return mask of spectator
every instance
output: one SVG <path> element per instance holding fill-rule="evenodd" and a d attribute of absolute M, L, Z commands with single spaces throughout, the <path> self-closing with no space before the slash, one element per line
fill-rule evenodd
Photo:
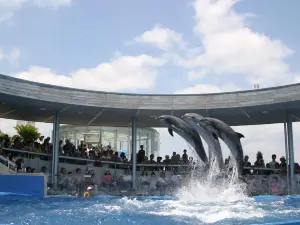
<path fill-rule="evenodd" d="M 251 167 L 251 163 L 247 160 L 249 160 L 249 156 L 247 155 L 245 155 L 244 160 L 244 167 Z M 243 172 L 244 175 L 250 175 L 251 174 L 251 170 L 249 169 L 244 169 Z"/>
<path fill-rule="evenodd" d="M 144 146 L 142 145 L 140 145 L 140 150 L 138 152 L 137 157 L 137 161 L 138 163 L 142 163 L 144 161 L 145 157 L 145 153 Z"/>
<path fill-rule="evenodd" d="M 150 156 L 150 160 L 147 162 L 150 164 L 156 164 L 156 161 L 154 159 L 154 154 L 151 154 Z"/>
<path fill-rule="evenodd" d="M 254 166 L 258 168 L 265 168 L 265 164 L 263 158 L 263 154 L 259 151 L 258 150 L 256 157 L 257 155 L 257 160 L 255 161 Z M 254 174 L 262 175 L 265 173 L 261 170 L 256 170 L 255 169 Z"/>
<path fill-rule="evenodd" d="M 185 148 L 184 151 L 182 152 L 184 152 L 182 156 L 182 159 L 185 164 L 188 163 L 188 158 L 187 151 Z"/>
<path fill-rule="evenodd" d="M 176 188 L 180 186 L 180 181 L 177 170 L 174 170 L 172 175 L 171 178 L 171 183 L 174 188 Z"/>
<path fill-rule="evenodd" d="M 163 164 L 171 164 L 171 160 L 168 154 L 167 156 L 166 154 L 165 159 L 163 162 Z"/>
<path fill-rule="evenodd" d="M 278 169 L 279 168 L 279 164 L 276 160 L 276 156 L 274 153 L 272 156 L 272 161 L 268 164 L 270 164 L 270 168 L 273 169 Z"/>
<path fill-rule="evenodd" d="M 150 188 L 148 187 L 150 187 L 150 183 L 148 175 L 148 173 L 144 171 L 141 173 L 139 180 L 140 178 L 140 184 L 141 188 L 148 192 Z"/>
<path fill-rule="evenodd" d="M 44 165 L 41 169 L 41 173 L 47 174 L 47 169 Z"/>
<path fill-rule="evenodd" d="M 179 162 L 180 158 L 178 161 L 178 157 L 176 153 L 177 152 L 173 152 L 173 154 L 171 158 L 171 163 L 174 164 L 179 164 Z"/>

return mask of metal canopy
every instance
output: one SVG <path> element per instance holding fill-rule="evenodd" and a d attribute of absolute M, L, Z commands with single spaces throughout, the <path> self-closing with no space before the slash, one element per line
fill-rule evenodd
<path fill-rule="evenodd" d="M 216 117 L 233 126 L 242 125 L 252 125 L 276 123 L 282 123 L 286 121 L 286 113 L 291 112 L 293 121 L 298 121 L 300 117 L 300 84 L 289 85 L 279 87 L 255 90 L 226 93 L 193 95 L 144 95 L 89 91 L 55 86 L 27 81 L 3 75 L 0 75 L 0 117 L 10 119 L 53 123 L 53 112 L 60 112 L 60 120 L 61 124 L 67 124 L 89 126 L 113 126 L 126 127 L 130 126 L 133 118 L 136 118 L 136 125 L 139 127 L 161 127 L 162 125 L 152 117 L 167 114 L 172 114 L 176 116 L 181 116 L 189 112 L 194 112 L 205 116 Z"/>

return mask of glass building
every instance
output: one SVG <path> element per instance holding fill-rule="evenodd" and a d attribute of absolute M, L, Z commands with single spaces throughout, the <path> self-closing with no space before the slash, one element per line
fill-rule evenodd
<path fill-rule="evenodd" d="M 126 153 L 131 154 L 131 127 L 114 127 L 92 126 L 81 126 L 62 125 L 60 128 L 60 137 L 63 141 L 67 139 L 71 142 L 77 147 L 81 140 L 84 140 L 86 144 L 91 144 L 94 146 L 100 145 L 105 146 L 109 145 L 116 151 L 122 151 Z M 139 150 L 139 146 L 143 145 L 146 152 L 146 157 L 153 153 L 157 157 L 159 153 L 160 142 L 160 138 L 159 134 L 155 129 L 151 128 L 137 128 L 137 151 Z"/>

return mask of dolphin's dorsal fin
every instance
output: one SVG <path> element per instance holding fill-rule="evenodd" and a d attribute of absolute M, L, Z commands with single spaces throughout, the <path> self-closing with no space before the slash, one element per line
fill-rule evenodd
<path fill-rule="evenodd" d="M 212 133 L 213 138 L 217 140 L 218 140 L 218 136 L 214 133 Z"/>
<path fill-rule="evenodd" d="M 174 131 L 170 128 L 168 128 L 168 131 L 170 135 L 174 137 L 173 132 Z"/>
<path fill-rule="evenodd" d="M 240 138 L 245 138 L 244 135 L 238 132 L 236 132 L 236 133 L 240 140 Z"/>

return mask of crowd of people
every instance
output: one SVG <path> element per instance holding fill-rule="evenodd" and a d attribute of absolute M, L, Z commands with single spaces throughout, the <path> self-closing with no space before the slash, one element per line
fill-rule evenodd
<path fill-rule="evenodd" d="M 95 174 L 93 170 L 89 171 L 90 176 L 88 178 L 84 178 L 83 174 L 80 168 L 77 168 L 74 174 L 70 171 L 68 172 L 65 168 L 61 168 L 58 181 L 58 189 L 62 192 L 73 194 L 82 194 L 85 190 L 92 194 L 99 194 L 99 191 L 110 192 L 118 192 L 127 191 L 131 190 L 132 186 L 132 175 L 129 169 L 125 169 L 121 175 L 117 176 L 114 174 L 112 174 L 110 170 L 106 170 L 102 180 L 99 185 L 96 181 Z M 149 194 L 158 191 L 161 193 L 166 191 L 167 188 L 174 190 L 180 187 L 181 181 L 176 170 L 174 170 L 169 178 L 165 175 L 167 174 L 163 171 L 159 172 L 151 171 L 148 176 L 148 172 L 144 171 L 141 172 L 138 177 L 137 188 L 141 191 Z"/>
<path fill-rule="evenodd" d="M 87 144 L 82 140 L 77 147 L 68 140 L 65 140 L 65 144 L 61 139 L 59 145 L 59 155 L 92 159 L 96 161 L 94 166 L 101 166 L 100 160 L 102 162 L 107 161 L 125 163 L 130 162 L 129 156 L 128 156 L 123 152 L 114 151 L 110 145 L 106 146 L 99 145 L 98 147 Z M 276 169 L 284 171 L 287 169 L 285 156 L 283 156 L 276 162 L 277 156 L 273 154 L 269 163 L 265 163 L 262 152 L 259 151 L 256 156 L 256 160 L 252 165 L 247 155 L 245 155 L 244 160 L 244 174 L 256 174 L 261 175 L 273 173 L 277 173 Z M 32 143 L 25 143 L 21 137 L 16 136 L 13 141 L 6 135 L 0 137 L 0 147 L 29 151 L 27 152 L 36 152 L 40 153 L 51 154 L 53 148 L 50 137 L 41 136 L 38 140 Z M 138 151 L 136 158 L 138 164 L 189 164 L 194 161 L 192 157 L 188 157 L 187 150 L 183 149 L 183 154 L 181 155 L 176 152 L 173 152 L 172 156 L 166 155 L 164 159 L 159 156 L 155 157 L 152 153 L 149 158 L 146 156 L 146 152 L 143 145 L 141 145 Z M 2 153 L 12 161 L 13 158 L 20 154 L 12 152 L 2 151 Z M 230 157 L 225 159 L 225 166 L 228 168 L 231 160 Z M 300 171 L 299 164 L 295 162 L 295 170 L 297 173 Z M 38 156 L 44 159 L 48 157 Z M 251 167 L 255 169 L 250 169 Z"/>
<path fill-rule="evenodd" d="M 115 162 L 126 163 L 130 162 L 129 156 L 122 152 L 114 151 L 110 145 L 106 146 L 101 145 L 97 147 L 90 144 L 86 144 L 83 139 L 77 147 L 68 140 L 65 140 L 65 144 L 61 139 L 59 145 L 59 152 L 61 156 L 66 156 L 91 159 L 97 161 L 108 161 Z M 7 135 L 3 135 L 5 136 L 0 137 L 0 147 L 6 148 L 10 148 L 20 150 L 24 150 L 30 152 L 50 154 L 51 155 L 53 147 L 49 137 L 45 138 L 46 137 L 42 136 L 36 141 L 32 143 L 27 143 L 23 142 L 21 137 L 16 137 L 12 142 Z M 136 157 L 137 163 L 144 164 L 187 164 L 193 160 L 192 156 L 188 158 L 187 151 L 184 148 L 182 156 L 174 151 L 172 156 L 166 155 L 164 159 L 158 155 L 155 160 L 154 154 L 152 154 L 148 157 L 145 150 L 142 144 L 139 149 Z M 20 154 L 12 152 L 6 152 L 7 156 L 11 159 L 15 156 Z M 45 156 L 37 156 L 44 160 L 48 158 Z M 96 167 L 99 163 L 96 162 Z M 32 155 L 32 157 L 38 157 L 33 155 Z"/>

